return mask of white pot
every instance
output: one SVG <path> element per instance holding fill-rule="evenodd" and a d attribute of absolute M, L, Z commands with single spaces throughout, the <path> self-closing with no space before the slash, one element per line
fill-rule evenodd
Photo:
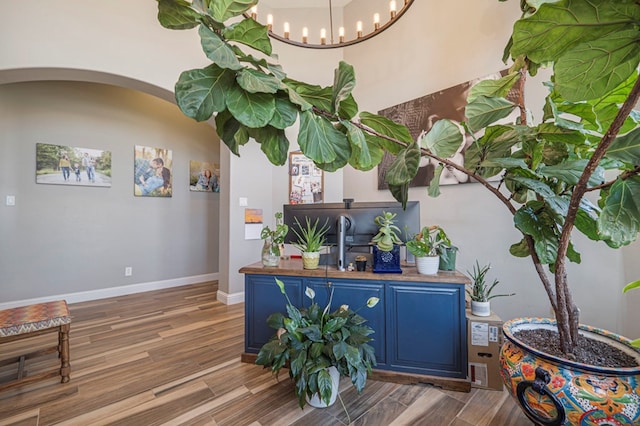
<path fill-rule="evenodd" d="M 480 316 L 484 317 L 492 315 L 491 314 L 491 310 L 490 303 L 488 300 L 487 302 L 471 301 L 471 313 L 476 316 Z"/>
<path fill-rule="evenodd" d="M 416 257 L 416 266 L 418 274 L 430 275 L 434 275 L 438 273 L 439 261 L 439 256 L 427 256 L 425 257 Z"/>
<path fill-rule="evenodd" d="M 332 381 L 332 391 L 330 401 L 328 405 L 320 398 L 319 394 L 315 394 L 311 397 L 307 397 L 307 402 L 312 406 L 318 408 L 325 408 L 330 406 L 334 404 L 338 395 L 340 375 L 336 367 L 332 366 L 327 369 L 331 377 Z"/>

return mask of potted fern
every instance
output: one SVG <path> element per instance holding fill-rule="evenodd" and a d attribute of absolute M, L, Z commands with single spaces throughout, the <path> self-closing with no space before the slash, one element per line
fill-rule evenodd
<path fill-rule="evenodd" d="M 295 247 L 302 252 L 303 269 L 317 269 L 319 264 L 320 254 L 320 249 L 325 243 L 325 234 L 329 229 L 328 220 L 320 227 L 318 227 L 319 221 L 319 217 L 312 223 L 308 217 L 305 218 L 305 226 L 301 225 L 297 217 L 293 217 L 296 227 L 291 228 L 298 240 L 292 244 Z"/>

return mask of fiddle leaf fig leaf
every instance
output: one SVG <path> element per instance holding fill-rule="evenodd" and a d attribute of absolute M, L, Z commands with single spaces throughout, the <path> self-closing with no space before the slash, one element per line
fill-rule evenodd
<path fill-rule="evenodd" d="M 408 201 L 408 192 L 409 184 L 407 183 L 402 185 L 389 185 L 389 190 L 393 196 L 397 201 L 401 203 L 404 210 Z"/>
<path fill-rule="evenodd" d="M 331 122 L 308 111 L 300 112 L 300 128 L 298 138 L 298 142 L 303 153 L 309 158 L 317 163 L 331 163 L 337 159 L 335 147 L 341 145 L 349 145 L 346 136 L 335 128 Z"/>
<path fill-rule="evenodd" d="M 183 0 L 158 0 L 158 20 L 163 27 L 176 30 L 189 29 L 193 28 L 200 24 L 200 14 L 191 8 L 191 4 Z"/>
<path fill-rule="evenodd" d="M 341 102 L 349 97 L 355 86 L 355 73 L 353 68 L 354 67 L 341 60 L 338 67 L 335 71 L 332 95 L 332 99 L 333 111 L 338 111 Z"/>
<path fill-rule="evenodd" d="M 292 103 L 282 94 L 278 94 L 275 98 L 275 107 L 274 114 L 269 123 L 272 126 L 279 129 L 285 129 L 293 125 L 297 117 L 298 111 Z"/>
<path fill-rule="evenodd" d="M 533 191 L 544 199 L 544 202 L 550 207 L 553 212 L 562 217 L 566 216 L 568 208 L 568 199 L 557 195 L 555 193 L 546 183 L 535 179 L 510 175 L 507 179 L 515 182 Z"/>
<path fill-rule="evenodd" d="M 395 122 L 386 117 L 368 112 L 360 112 L 360 119 L 361 123 L 377 132 L 388 136 L 406 144 L 407 146 L 414 142 L 407 127 L 401 124 Z M 378 137 L 377 140 L 379 140 L 388 151 L 394 155 L 400 152 L 404 147 L 383 138 Z"/>
<path fill-rule="evenodd" d="M 200 25 L 199 32 L 202 47 L 208 59 L 221 68 L 227 68 L 233 70 L 238 70 L 244 67 L 238 60 L 233 50 L 221 39 L 219 35 L 214 32 L 206 26 Z"/>
<path fill-rule="evenodd" d="M 468 121 L 468 125 L 471 131 L 475 132 L 499 120 L 508 116 L 515 108 L 515 104 L 503 98 L 494 97 L 478 96 L 475 100 L 467 105 L 465 111 L 465 115 Z"/>
<path fill-rule="evenodd" d="M 349 163 L 358 170 L 370 170 L 378 163 L 374 163 L 364 132 L 359 128 L 347 120 L 340 122 L 346 127 L 348 139 L 351 145 L 352 154 Z"/>
<path fill-rule="evenodd" d="M 517 72 L 513 72 L 497 80 L 490 79 L 482 80 L 471 87 L 471 88 L 467 97 L 467 103 L 470 103 L 476 100 L 479 96 L 492 97 L 498 97 L 505 98 L 514 85 L 520 78 L 520 74 Z"/>
<path fill-rule="evenodd" d="M 438 197 L 440 194 L 440 178 L 442 173 L 444 169 L 444 165 L 441 163 L 435 167 L 434 175 L 429 184 L 427 192 L 430 197 Z"/>
<path fill-rule="evenodd" d="M 224 22 L 233 17 L 241 15 L 257 3 L 257 0 L 206 0 L 212 17 L 218 22 Z"/>
<path fill-rule="evenodd" d="M 275 100 L 273 95 L 262 93 L 248 93 L 237 85 L 233 85 L 228 87 L 227 97 L 226 101 L 227 107 L 233 116 L 242 124 L 251 128 L 257 128 L 266 126 L 270 121 L 274 114 L 275 106 Z"/>
<path fill-rule="evenodd" d="M 543 264 L 552 264 L 555 262 L 558 245 L 558 239 L 553 230 L 553 222 L 542 215 L 536 214 L 537 208 L 533 208 L 529 205 L 525 205 L 518 210 L 514 216 L 514 222 L 516 227 L 523 233 L 532 237 L 534 241 L 534 245 L 536 253 Z"/>
<path fill-rule="evenodd" d="M 569 144 L 578 146 L 584 143 L 585 137 L 581 132 L 564 128 L 553 124 L 554 123 L 541 123 L 537 128 L 537 132 L 538 136 L 550 142 L 555 142 Z"/>
<path fill-rule="evenodd" d="M 230 151 L 236 155 L 239 155 L 239 147 L 247 143 L 249 139 L 248 133 L 245 127 L 240 124 L 231 114 L 227 109 L 217 114 L 215 118 L 216 130 L 218 134 L 225 144 L 229 147 Z"/>
<path fill-rule="evenodd" d="M 270 39 L 268 35 L 268 28 L 252 19 L 245 19 L 235 24 L 231 25 L 224 30 L 223 34 L 226 39 L 230 41 L 236 41 L 261 52 L 268 56 L 272 54 L 272 47 Z"/>
<path fill-rule="evenodd" d="M 615 159 L 635 165 L 640 165 L 640 127 L 627 134 L 616 138 L 607 151 L 606 156 L 609 158 Z"/>
<path fill-rule="evenodd" d="M 578 101 L 597 98 L 612 90 L 629 77 L 637 68 L 640 61 L 640 46 L 639 33 L 637 29 L 628 30 L 609 34 L 597 40 L 585 42 L 576 46 L 558 59 L 554 67 L 556 82 L 555 89 L 568 101 Z"/>
<path fill-rule="evenodd" d="M 518 257 L 524 258 L 530 256 L 530 254 L 528 246 L 525 239 L 523 238 L 520 242 L 515 244 L 511 245 L 509 251 L 513 256 Z"/>
<path fill-rule="evenodd" d="M 613 247 L 618 247 L 629 244 L 635 240 L 640 227 L 638 220 L 640 216 L 640 177 L 636 176 L 628 179 L 618 179 L 611 187 L 598 221 L 598 227 L 602 236 L 606 239 L 608 244 Z"/>
<path fill-rule="evenodd" d="M 578 209 L 575 224 L 577 229 L 590 239 L 596 241 L 601 240 L 601 237 L 599 233 L 597 223 L 600 210 L 587 199 L 582 199 L 579 210 Z"/>
<path fill-rule="evenodd" d="M 175 87 L 176 100 L 179 107 L 185 115 L 198 121 L 204 121 L 210 118 L 214 112 L 219 112 L 226 109 L 226 88 L 233 83 L 234 76 L 233 72 L 220 68 L 214 64 L 212 64 L 203 69 L 195 69 L 182 72 Z"/>
<path fill-rule="evenodd" d="M 295 92 L 303 98 L 307 102 L 325 111 L 332 112 L 332 104 L 331 102 L 332 94 L 330 86 L 325 88 L 319 86 L 303 83 L 290 79 L 286 79 L 284 83 L 295 90 Z"/>
<path fill-rule="evenodd" d="M 558 2 L 542 4 L 535 13 L 528 17 L 517 21 L 514 26 L 513 43 L 511 54 L 515 57 L 521 54 L 526 54 L 528 58 L 537 63 L 542 63 L 556 60 L 564 53 L 576 45 L 588 41 L 595 40 L 608 34 L 621 31 L 628 28 L 632 28 L 640 17 L 637 6 L 630 2 L 625 4 L 621 2 L 611 1 L 588 2 L 584 1 L 564 0 Z"/>
<path fill-rule="evenodd" d="M 261 149 L 272 164 L 280 166 L 286 163 L 288 155 L 289 142 L 285 135 L 283 130 L 268 126 L 260 128 L 248 130 L 249 135 L 261 144 Z"/>
<path fill-rule="evenodd" d="M 256 70 L 246 68 L 241 70 L 237 78 L 238 84 L 246 91 L 250 93 L 276 93 L 282 84 L 278 79 L 271 75 L 268 75 Z"/>
<path fill-rule="evenodd" d="M 447 119 L 443 119 L 435 122 L 432 127 L 419 141 L 420 145 L 439 157 L 448 158 L 454 155 L 461 147 L 464 141 L 464 135 L 461 127 L 451 120 Z"/>
<path fill-rule="evenodd" d="M 386 175 L 386 179 L 389 185 L 399 186 L 409 182 L 414 178 L 418 171 L 421 155 L 420 150 L 417 143 L 413 143 L 405 149 L 399 152 L 387 171 Z"/>
<path fill-rule="evenodd" d="M 587 158 L 582 160 L 566 161 L 556 165 L 548 166 L 542 165 L 537 172 L 544 177 L 553 178 L 563 181 L 572 186 L 576 185 L 588 162 Z M 601 167 L 597 167 L 589 180 L 589 185 L 593 186 L 601 184 L 604 179 L 604 171 Z"/>

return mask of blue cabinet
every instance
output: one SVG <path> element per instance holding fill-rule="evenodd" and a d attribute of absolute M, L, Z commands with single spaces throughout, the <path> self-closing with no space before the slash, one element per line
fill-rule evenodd
<path fill-rule="evenodd" d="M 256 354 L 275 332 L 266 323 L 267 317 L 274 312 L 286 313 L 286 301 L 275 282 L 275 276 L 284 282 L 291 302 L 297 306 L 310 306 L 311 300 L 304 295 L 306 286 L 315 290 L 317 304 L 325 307 L 333 288 L 332 311 L 345 303 L 355 310 L 363 306 L 359 312 L 374 330 L 372 343 L 378 363 L 375 369 L 390 372 L 455 379 L 467 379 L 467 345 L 464 288 L 469 278 L 456 272 L 427 276 L 417 274 L 414 268 L 403 267 L 403 274 L 374 274 L 370 272 L 310 271 L 303 270 L 299 260 L 286 262 L 278 268 L 268 270 L 257 264 L 242 268 L 240 272 L 245 273 L 245 353 Z M 373 309 L 365 306 L 367 299 L 374 296 L 381 300 Z"/>

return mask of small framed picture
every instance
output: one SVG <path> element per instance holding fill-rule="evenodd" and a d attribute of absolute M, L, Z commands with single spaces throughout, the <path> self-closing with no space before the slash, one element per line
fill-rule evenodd
<path fill-rule="evenodd" d="M 151 197 L 172 197 L 172 151 L 167 149 L 142 146 L 135 145 L 134 158 L 134 192 L 135 196 Z"/>
<path fill-rule="evenodd" d="M 111 152 L 98 149 L 61 145 L 36 143 L 36 184 L 51 184 L 77 186 L 111 187 Z"/>
<path fill-rule="evenodd" d="M 313 161 L 300 152 L 289 152 L 289 204 L 300 204 L 323 203 L 323 171 L 314 164 Z"/>
<path fill-rule="evenodd" d="M 189 187 L 190 191 L 207 192 L 212 192 L 216 193 L 220 192 L 220 170 L 218 164 L 211 162 L 206 162 L 191 160 L 189 164 L 189 170 L 190 182 Z"/>

